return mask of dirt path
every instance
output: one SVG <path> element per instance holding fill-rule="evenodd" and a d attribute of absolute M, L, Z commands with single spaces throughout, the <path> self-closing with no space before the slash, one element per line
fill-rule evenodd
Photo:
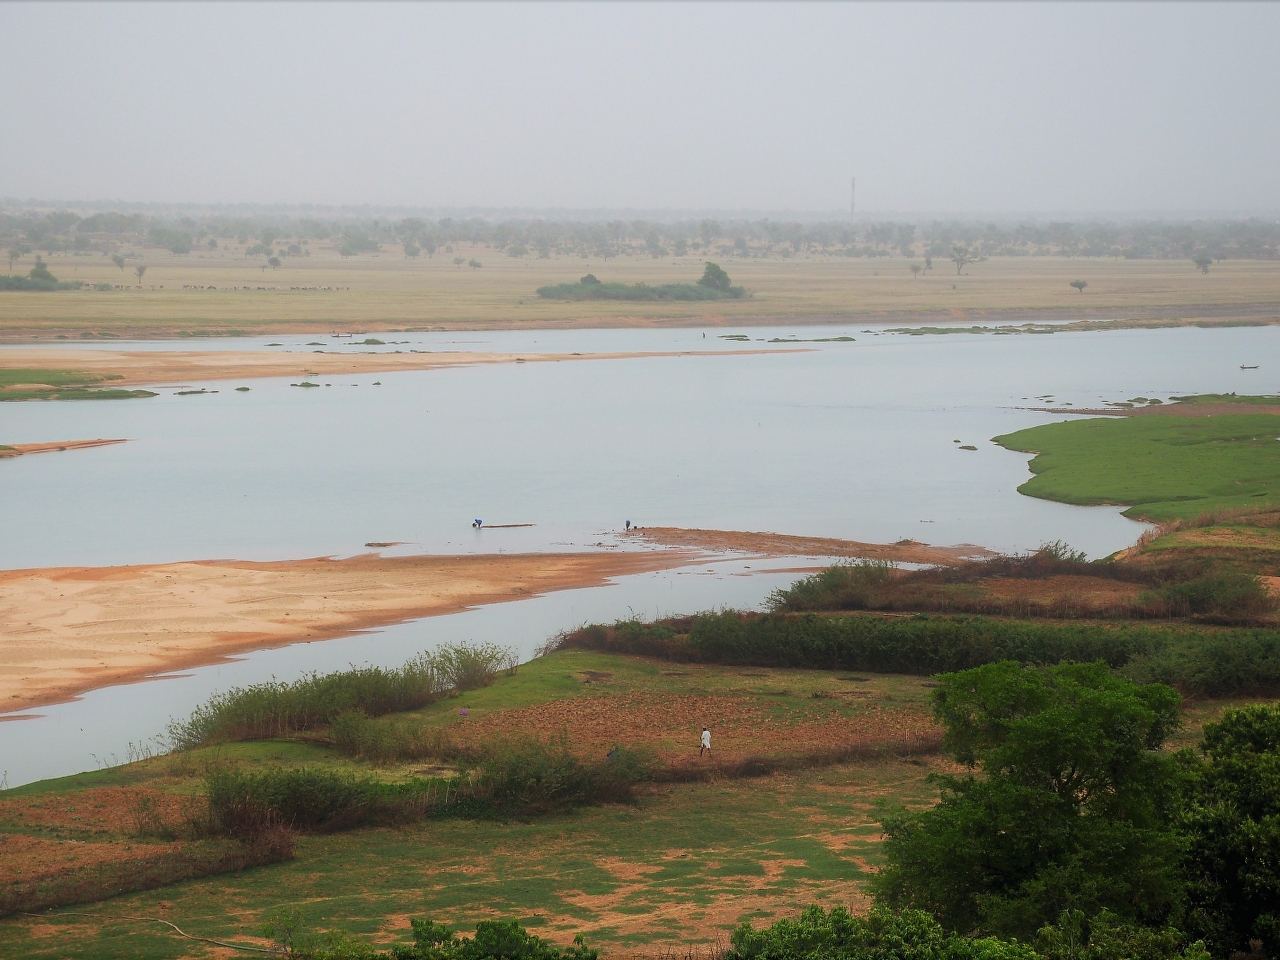
<path fill-rule="evenodd" d="M 475 605 L 525 598 L 549 591 L 598 585 L 613 577 L 681 566 L 697 557 L 693 550 L 666 551 L 394 557 L 367 555 L 341 560 L 321 558 L 276 562 L 212 561 L 109 567 L 81 567 L 0 571 L 0 710 L 13 711 L 63 701 L 95 688 L 213 662 L 249 650 L 331 638 L 418 617 L 456 612 Z"/>
<path fill-rule="evenodd" d="M 480 364 L 687 357 L 706 357 L 799 352 L 808 348 L 784 348 L 690 351 L 591 353 L 543 353 L 511 354 L 476 352 L 354 352 L 188 351 L 71 350 L 25 347 L 0 351 L 0 367 L 23 370 L 71 370 L 96 376 L 119 376 L 101 386 L 113 388 L 160 384 L 187 384 L 201 381 L 285 377 L 300 379 L 442 368 Z"/>
<path fill-rule="evenodd" d="M 983 547 L 967 544 L 945 547 L 933 546 L 913 541 L 904 541 L 894 544 L 876 544 L 830 538 L 796 536 L 772 533 L 727 531 L 661 527 L 647 527 L 633 533 L 635 538 L 664 545 L 696 548 L 716 552 L 739 552 L 768 557 L 841 557 L 875 559 L 933 565 L 954 565 L 965 559 L 992 557 L 992 552 Z"/>

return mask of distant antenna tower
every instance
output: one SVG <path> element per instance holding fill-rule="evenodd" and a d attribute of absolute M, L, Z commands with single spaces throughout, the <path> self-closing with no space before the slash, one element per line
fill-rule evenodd
<path fill-rule="evenodd" d="M 855 215 L 856 201 L 856 178 L 851 178 L 851 195 L 850 214 L 852 218 Z"/>

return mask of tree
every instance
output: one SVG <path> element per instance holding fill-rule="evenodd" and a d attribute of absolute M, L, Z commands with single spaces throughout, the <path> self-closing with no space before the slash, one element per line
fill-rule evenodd
<path fill-rule="evenodd" d="M 482 263 L 476 259 L 473 258 L 467 261 L 468 266 L 474 269 L 478 269 L 482 267 Z"/>
<path fill-rule="evenodd" d="M 933 266 L 932 257 L 926 255 L 925 260 L 924 268 L 926 272 L 932 270 Z"/>
<path fill-rule="evenodd" d="M 913 280 L 918 278 L 922 268 L 919 264 L 912 263 L 909 268 L 913 276 Z"/>
<path fill-rule="evenodd" d="M 403 245 L 403 250 L 405 258 L 417 258 L 421 252 L 421 248 L 417 243 L 412 240 L 406 240 Z"/>
<path fill-rule="evenodd" d="M 1209 267 L 1213 262 L 1213 258 L 1206 254 L 1202 254 L 1195 257 L 1193 261 L 1201 270 L 1206 275 L 1209 271 Z"/>
<path fill-rule="evenodd" d="M 125 259 L 122 255 L 116 254 L 111 257 L 112 262 L 123 272 L 125 264 Z"/>
<path fill-rule="evenodd" d="M 721 292 L 728 292 L 732 286 L 730 277 L 720 266 L 714 263 L 708 262 L 705 267 L 703 276 L 699 279 L 698 284 Z"/>
<path fill-rule="evenodd" d="M 964 266 L 976 262 L 978 258 L 970 253 L 967 247 L 957 245 L 953 245 L 950 254 L 949 259 L 956 264 L 957 270 L 957 275 L 960 275 Z"/>
<path fill-rule="evenodd" d="M 947 929 L 1026 938 L 1070 909 L 1092 917 L 1110 909 L 1120 921 L 1159 925 L 1177 908 L 1182 891 L 1175 824 L 1182 778 L 1177 761 L 1159 749 L 1178 722 L 1178 694 L 1160 683 L 1141 686 L 1112 675 L 1106 664 L 1064 664 L 1038 671 L 1005 661 L 942 677 L 934 696 L 934 714 L 945 726 L 944 751 L 971 771 L 965 776 L 939 776 L 943 794 L 937 807 L 921 812 L 896 811 L 884 815 L 886 865 L 872 882 L 880 904 L 930 910 Z"/>
<path fill-rule="evenodd" d="M 267 261 L 267 263 L 273 270 L 278 269 L 281 264 L 281 259 L 277 256 L 271 256 Z"/>
<path fill-rule="evenodd" d="M 147 269 L 146 265 L 141 265 L 141 264 L 135 267 L 135 271 L 139 284 L 140 284 Z"/>
<path fill-rule="evenodd" d="M 1201 748 L 1208 760 L 1199 766 L 1184 824 L 1188 841 L 1186 861 L 1190 882 L 1190 915 L 1194 934 L 1205 937 L 1214 953 L 1225 958 L 1233 951 L 1250 951 L 1250 940 L 1260 940 L 1265 957 L 1280 957 L 1280 719 L 1280 704 L 1258 705 L 1226 710 L 1218 722 L 1205 724 Z"/>
<path fill-rule="evenodd" d="M 1069 285 L 1079 291 L 1077 292 L 1083 293 L 1083 291 L 1088 285 L 1087 281 L 1079 280 L 1073 280 Z"/>
<path fill-rule="evenodd" d="M 13 265 L 17 260 L 24 256 L 26 252 L 21 244 L 17 244 L 10 248 L 8 252 L 9 272 L 12 273 Z"/>
<path fill-rule="evenodd" d="M 34 267 L 30 270 L 28 275 L 30 279 L 51 282 L 56 282 L 56 278 L 48 269 L 43 259 L 37 255 Z"/>

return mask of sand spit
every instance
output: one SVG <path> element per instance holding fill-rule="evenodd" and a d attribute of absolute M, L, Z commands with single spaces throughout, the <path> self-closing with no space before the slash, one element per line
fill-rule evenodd
<path fill-rule="evenodd" d="M 683 357 L 705 357 L 798 352 L 806 348 L 770 348 L 731 350 L 588 353 L 541 353 L 511 354 L 476 352 L 356 352 L 336 341 L 326 352 L 287 352 L 271 350 L 243 351 L 132 351 L 25 348 L 5 349 L 0 355 L 0 366 L 28 370 L 73 370 L 92 375 L 122 377 L 100 385 L 111 388 L 273 377 L 319 378 L 496 363 L 577 361 Z"/>
<path fill-rule="evenodd" d="M 17 444 L 0 446 L 0 458 L 13 457 L 29 454 L 89 448 L 128 442 L 124 439 L 93 439 L 86 440 Z"/>
<path fill-rule="evenodd" d="M 873 559 L 933 565 L 955 565 L 964 560 L 994 556 L 992 552 L 983 547 L 967 544 L 946 547 L 932 546 L 907 539 L 894 544 L 876 544 L 830 538 L 796 536 L 772 533 L 724 531 L 662 527 L 647 527 L 635 532 L 634 536 L 652 543 L 721 552 L 739 552 L 768 557 L 843 557 Z"/>
<path fill-rule="evenodd" d="M 600 585 L 609 578 L 676 567 L 696 559 L 693 550 L 554 554 L 386 557 L 373 554 L 338 560 L 319 558 L 278 562 L 206 561 L 110 567 L 76 567 L 0 571 L 0 710 L 13 711 L 64 701 L 95 688 L 213 662 L 243 651 L 337 637 L 418 617 L 456 612 L 475 605 L 525 598 L 549 591 Z"/>

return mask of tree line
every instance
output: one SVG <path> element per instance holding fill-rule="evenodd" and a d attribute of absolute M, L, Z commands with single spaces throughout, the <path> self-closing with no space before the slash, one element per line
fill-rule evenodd
<path fill-rule="evenodd" d="M 1055 255 L 1139 259 L 1274 259 L 1280 256 L 1280 222 L 1265 219 L 1040 221 L 936 220 L 925 222 L 835 220 L 806 223 L 774 219 L 578 220 L 543 219 L 298 217 L 279 215 L 241 216 L 171 216 L 107 211 L 81 216 L 71 211 L 30 208 L 0 212 L 0 243 L 47 252 L 113 252 L 123 244 L 156 246 L 180 255 L 230 242 L 263 255 L 303 256 L 310 242 L 330 242 L 346 256 L 377 252 L 387 244 L 408 257 L 430 256 L 457 244 L 484 245 L 514 257 L 590 256 L 601 257 L 648 255 L 654 257 L 698 255 L 787 257 L 816 254 L 855 257 L 949 257 L 958 245 L 975 257 Z"/>

